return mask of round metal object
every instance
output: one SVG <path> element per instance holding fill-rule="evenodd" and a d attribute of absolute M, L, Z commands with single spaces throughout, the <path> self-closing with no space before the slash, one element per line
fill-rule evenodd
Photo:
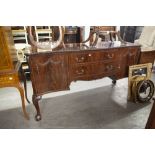
<path fill-rule="evenodd" d="M 135 94 L 134 96 L 135 102 L 143 103 L 148 102 L 150 101 L 154 94 L 154 87 L 155 89 L 154 84 L 151 80 L 142 80 L 138 82 L 135 88 L 136 88 L 135 90 Z"/>

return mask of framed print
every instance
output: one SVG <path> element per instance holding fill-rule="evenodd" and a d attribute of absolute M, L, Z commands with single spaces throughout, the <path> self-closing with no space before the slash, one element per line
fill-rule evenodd
<path fill-rule="evenodd" d="M 137 80 L 137 77 L 141 77 L 138 79 L 143 80 L 145 79 L 146 80 L 151 78 L 151 75 L 152 63 L 148 63 L 146 64 L 141 64 L 137 65 L 129 66 L 129 70 L 128 83 L 128 100 L 131 100 L 132 98 L 132 85 L 135 80 Z"/>

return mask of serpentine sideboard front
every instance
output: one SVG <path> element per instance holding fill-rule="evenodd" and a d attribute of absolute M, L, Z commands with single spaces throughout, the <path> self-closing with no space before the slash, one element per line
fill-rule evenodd
<path fill-rule="evenodd" d="M 32 53 L 28 55 L 28 63 L 30 68 L 31 78 L 33 89 L 33 95 L 32 100 L 37 112 L 35 118 L 37 121 L 41 120 L 41 114 L 38 102 L 41 99 L 42 95 L 51 92 L 64 90 L 68 90 L 69 86 L 72 81 L 81 80 L 91 80 L 98 79 L 104 77 L 112 77 L 114 85 L 117 79 L 123 78 L 128 76 L 128 69 L 130 65 L 133 65 L 138 63 L 139 56 L 140 52 L 140 46 L 132 44 L 122 44 L 117 46 L 113 43 L 108 43 L 106 44 L 101 44 L 97 46 L 93 47 L 89 47 L 81 44 L 74 44 L 68 48 L 67 44 L 66 47 L 57 51 L 51 51 L 36 53 Z"/>

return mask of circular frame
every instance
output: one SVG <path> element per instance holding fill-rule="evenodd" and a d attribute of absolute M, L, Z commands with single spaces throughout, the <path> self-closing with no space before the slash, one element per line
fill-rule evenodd
<path fill-rule="evenodd" d="M 149 102 L 153 96 L 154 94 L 154 83 L 150 80 L 141 80 L 143 81 L 139 81 L 136 87 L 135 101 L 142 103 Z M 146 90 L 149 86 L 150 88 L 150 90 L 147 96 L 145 97 L 140 96 L 140 93 L 145 92 L 146 94 Z"/>

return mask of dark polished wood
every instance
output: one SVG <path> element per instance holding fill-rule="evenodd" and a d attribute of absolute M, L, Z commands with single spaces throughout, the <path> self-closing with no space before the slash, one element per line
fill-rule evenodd
<path fill-rule="evenodd" d="M 150 63 L 154 64 L 155 58 L 155 50 L 151 51 L 141 52 L 140 55 L 139 64 Z"/>
<path fill-rule="evenodd" d="M 113 43 L 108 43 L 104 44 L 98 44 L 95 46 L 91 46 L 89 47 L 83 44 L 79 44 L 65 45 L 65 47 L 60 50 L 55 51 L 51 51 L 36 53 L 32 53 L 28 55 L 28 63 L 30 68 L 32 84 L 33 88 L 33 102 L 37 111 L 36 120 L 40 120 L 41 118 L 40 108 L 39 107 L 38 102 L 41 98 L 41 96 L 47 93 L 55 91 L 65 90 L 69 89 L 69 86 L 72 81 L 81 80 L 90 80 L 97 79 L 108 76 L 112 78 L 115 85 L 117 79 L 123 78 L 128 76 L 128 67 L 131 65 L 137 64 L 140 52 L 140 47 L 132 44 L 122 44 L 117 46 Z"/>
<path fill-rule="evenodd" d="M 148 129 L 155 129 L 155 98 L 154 101 L 150 114 L 145 128 Z"/>

